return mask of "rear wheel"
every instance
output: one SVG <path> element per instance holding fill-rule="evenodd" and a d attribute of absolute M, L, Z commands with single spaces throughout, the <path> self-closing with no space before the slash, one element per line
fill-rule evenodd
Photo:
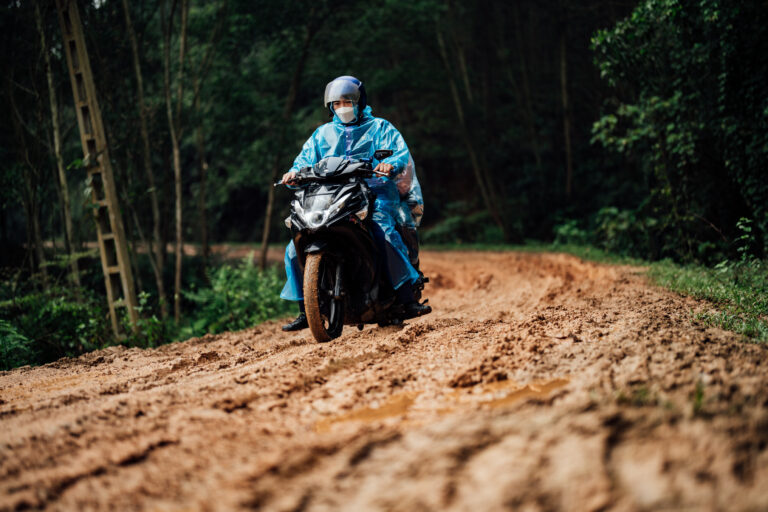
<path fill-rule="evenodd" d="M 305 264 L 303 289 L 306 315 L 310 329 L 315 339 L 319 342 L 327 342 L 339 336 L 342 332 L 344 315 L 341 294 L 341 265 L 323 253 L 314 253 L 307 256 Z"/>

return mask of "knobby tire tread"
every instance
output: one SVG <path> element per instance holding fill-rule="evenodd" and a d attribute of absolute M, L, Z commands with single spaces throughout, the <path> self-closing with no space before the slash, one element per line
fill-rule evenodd
<path fill-rule="evenodd" d="M 305 312 L 308 322 L 310 330 L 316 341 L 321 343 L 330 341 L 332 338 L 325 328 L 323 317 L 320 310 L 320 303 L 319 296 L 320 288 L 322 253 L 316 253 L 307 255 L 305 265 L 303 289 L 305 304 Z"/>

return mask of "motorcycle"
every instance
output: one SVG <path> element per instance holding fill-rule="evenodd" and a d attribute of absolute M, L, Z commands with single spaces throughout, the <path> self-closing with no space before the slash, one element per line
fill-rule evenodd
<path fill-rule="evenodd" d="M 402 323 L 405 316 L 404 308 L 395 301 L 395 293 L 390 284 L 384 266 L 384 255 L 380 253 L 373 234 L 373 214 L 375 195 L 365 180 L 374 176 L 373 159 L 347 159 L 340 157 L 327 157 L 313 166 L 301 169 L 292 183 L 296 188 L 286 226 L 290 229 L 303 273 L 303 288 L 305 312 L 312 335 L 319 342 L 327 342 L 341 335 L 344 325 L 357 325 L 360 330 L 366 324 L 377 323 L 382 326 Z M 427 279 L 423 277 L 414 285 L 414 299 L 418 301 Z M 392 150 L 376 150 L 374 159 L 380 161 L 392 155 Z"/>

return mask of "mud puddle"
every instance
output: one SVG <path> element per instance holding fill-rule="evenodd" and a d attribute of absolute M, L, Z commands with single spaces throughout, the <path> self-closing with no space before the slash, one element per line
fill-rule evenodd
<path fill-rule="evenodd" d="M 552 380 L 537 381 L 522 385 L 510 380 L 494 382 L 468 390 L 456 390 L 420 404 L 415 412 L 422 416 L 432 412 L 439 416 L 454 413 L 461 407 L 468 409 L 476 406 L 495 408 L 510 406 L 525 399 L 543 399 L 548 397 L 551 392 L 567 385 L 570 381 L 564 377 Z M 414 404 L 421 393 L 419 390 L 394 395 L 379 405 L 363 408 L 340 415 L 322 419 L 315 424 L 315 432 L 328 433 L 337 424 L 351 422 L 359 422 L 363 424 L 371 424 L 392 418 L 404 419 L 413 408 Z M 419 421 L 411 420 L 402 424 L 409 426 L 421 426 L 425 424 L 424 420 Z"/>
<path fill-rule="evenodd" d="M 418 396 L 420 392 L 410 392 L 392 396 L 380 405 L 373 407 L 367 407 L 337 416 L 321 420 L 315 425 L 315 430 L 320 433 L 329 432 L 332 426 L 340 423 L 351 422 L 372 423 L 395 417 L 400 417 L 406 415 L 408 411 Z"/>

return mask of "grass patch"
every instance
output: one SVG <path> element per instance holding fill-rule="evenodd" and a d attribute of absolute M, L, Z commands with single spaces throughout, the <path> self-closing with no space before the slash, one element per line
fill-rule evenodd
<path fill-rule="evenodd" d="M 712 302 L 717 308 L 717 312 L 696 314 L 696 320 L 741 334 L 753 341 L 768 342 L 768 266 L 761 259 L 736 263 L 722 263 L 713 268 L 694 265 L 680 265 L 667 261 L 651 263 L 647 274 L 655 283 L 680 293 Z"/>

